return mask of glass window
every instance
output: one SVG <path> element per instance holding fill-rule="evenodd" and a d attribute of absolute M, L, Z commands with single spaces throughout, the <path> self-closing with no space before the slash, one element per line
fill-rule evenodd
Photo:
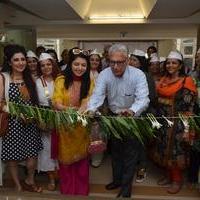
<path fill-rule="evenodd" d="M 193 46 L 184 46 L 184 55 L 193 55 Z"/>

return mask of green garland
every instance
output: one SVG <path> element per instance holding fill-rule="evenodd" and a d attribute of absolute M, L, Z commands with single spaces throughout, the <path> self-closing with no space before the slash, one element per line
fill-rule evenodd
<path fill-rule="evenodd" d="M 86 115 L 80 115 L 74 108 L 69 108 L 65 111 L 57 111 L 55 110 L 31 106 L 9 102 L 9 111 L 12 116 L 19 118 L 23 117 L 31 121 L 33 120 L 37 122 L 38 126 L 41 127 L 50 129 L 63 127 L 69 130 L 74 128 L 77 123 L 82 123 L 82 125 L 89 128 L 92 123 L 93 119 Z M 147 114 L 147 117 L 138 117 L 106 116 L 100 115 L 94 120 L 97 120 L 103 130 L 103 133 L 108 137 L 115 137 L 121 139 L 127 135 L 131 135 L 137 137 L 139 141 L 143 143 L 154 137 L 155 137 L 157 129 L 161 128 L 163 126 L 156 120 L 163 117 L 156 117 L 151 114 Z M 200 133 L 200 116 L 196 116 L 188 117 L 187 118 L 180 114 L 178 117 L 171 117 L 174 118 L 179 118 L 183 123 L 187 122 L 189 126 L 195 129 Z M 165 117 L 164 118 L 169 125 L 173 123 Z M 197 144 L 196 148 L 200 148 Z"/>
<path fill-rule="evenodd" d="M 9 113 L 13 116 L 20 118 L 25 118 L 29 121 L 36 121 L 39 127 L 47 127 L 50 129 L 55 128 L 59 129 L 61 127 L 68 129 L 73 129 L 77 123 L 82 123 L 83 126 L 91 127 L 90 126 L 92 123 L 93 119 L 86 115 L 80 115 L 75 109 L 69 108 L 65 111 L 57 111 L 55 110 L 31 106 L 9 102 Z M 127 135 L 131 135 L 135 136 L 143 143 L 145 139 L 151 138 L 155 136 L 154 131 L 155 131 L 151 124 L 148 120 L 139 118 L 125 117 L 115 117 L 103 116 L 99 115 L 96 119 L 99 123 L 104 133 L 108 138 L 113 136 L 120 139 Z"/>

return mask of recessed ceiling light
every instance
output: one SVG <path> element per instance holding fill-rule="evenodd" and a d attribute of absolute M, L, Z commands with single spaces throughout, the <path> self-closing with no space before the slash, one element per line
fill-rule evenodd
<path fill-rule="evenodd" d="M 137 16 L 90 16 L 89 19 L 92 20 L 107 20 L 118 19 L 116 20 L 124 19 L 122 20 L 127 19 L 144 19 L 144 16 L 143 15 L 139 15 Z"/>

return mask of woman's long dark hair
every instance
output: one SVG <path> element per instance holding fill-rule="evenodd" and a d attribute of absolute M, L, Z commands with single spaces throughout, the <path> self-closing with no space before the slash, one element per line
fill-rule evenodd
<path fill-rule="evenodd" d="M 82 53 L 78 54 L 69 56 L 69 60 L 67 66 L 67 67 L 64 72 L 65 80 L 64 84 L 66 89 L 67 89 L 71 86 L 73 82 L 73 78 L 74 76 L 72 70 L 72 65 L 73 61 L 77 58 L 82 58 L 86 60 L 87 66 L 86 72 L 83 74 L 81 82 L 80 97 L 79 101 L 80 101 L 81 103 L 82 99 L 86 98 L 89 92 L 90 86 L 90 64 L 88 56 L 87 56 Z"/>
<path fill-rule="evenodd" d="M 26 59 L 26 52 L 24 47 L 19 45 L 13 44 L 14 45 L 9 45 L 9 46 L 6 51 L 4 57 L 5 55 L 5 63 L 3 67 L 3 72 L 7 72 L 11 74 L 12 74 L 12 66 L 10 64 L 11 60 L 14 55 L 14 54 L 18 53 L 22 53 Z M 25 70 L 22 72 L 24 81 L 30 96 L 31 101 L 34 105 L 38 105 L 38 96 L 36 90 L 36 86 L 32 78 L 29 68 L 26 66 Z"/>

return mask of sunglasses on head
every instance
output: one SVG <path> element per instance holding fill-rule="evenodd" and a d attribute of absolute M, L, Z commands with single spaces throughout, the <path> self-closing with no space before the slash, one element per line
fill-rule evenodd
<path fill-rule="evenodd" d="M 72 52 L 74 55 L 77 55 L 82 53 L 83 55 L 88 56 L 89 56 L 89 51 L 80 49 L 73 49 Z"/>

